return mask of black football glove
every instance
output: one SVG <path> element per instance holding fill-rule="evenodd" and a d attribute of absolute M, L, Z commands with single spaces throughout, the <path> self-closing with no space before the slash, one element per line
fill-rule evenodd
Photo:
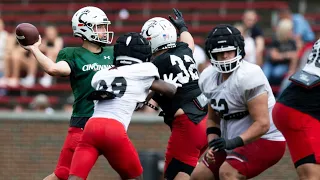
<path fill-rule="evenodd" d="M 177 28 L 180 34 L 185 31 L 189 31 L 188 30 L 187 26 L 183 18 L 182 13 L 178 10 L 174 8 L 173 7 L 173 11 L 176 17 L 177 18 L 174 18 L 169 15 L 169 19 L 173 25 Z"/>
<path fill-rule="evenodd" d="M 238 136 L 234 138 L 229 140 L 228 139 L 220 138 L 213 139 L 213 140 L 209 142 L 209 148 L 212 148 L 213 146 L 213 150 L 218 150 L 218 151 L 226 149 L 229 150 L 231 150 L 244 145 L 244 143 L 241 137 L 239 136 Z"/>

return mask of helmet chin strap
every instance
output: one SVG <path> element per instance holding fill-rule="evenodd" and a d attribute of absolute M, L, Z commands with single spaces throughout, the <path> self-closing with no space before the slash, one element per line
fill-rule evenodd
<path fill-rule="evenodd" d="M 177 47 L 176 46 L 176 43 L 171 43 L 167 44 L 160 46 L 155 49 L 153 53 L 159 52 L 159 51 L 168 49 L 173 48 Z"/>
<path fill-rule="evenodd" d="M 115 65 L 118 66 L 130 65 L 138 63 L 143 63 L 143 61 L 139 59 L 127 56 L 117 56 L 116 58 Z"/>
<path fill-rule="evenodd" d="M 143 61 L 139 59 L 133 57 L 125 56 L 118 56 L 116 57 L 116 61 L 118 61 L 124 60 L 125 61 L 126 60 L 138 63 L 143 63 Z"/>

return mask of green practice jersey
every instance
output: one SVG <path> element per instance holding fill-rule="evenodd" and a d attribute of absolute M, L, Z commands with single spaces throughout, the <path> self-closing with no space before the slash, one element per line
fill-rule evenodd
<path fill-rule="evenodd" d="M 87 120 L 91 117 L 93 113 L 94 105 L 93 101 L 87 100 L 88 95 L 94 90 L 91 85 L 92 78 L 96 72 L 102 69 L 111 67 L 113 63 L 113 46 L 108 46 L 103 48 L 102 52 L 97 54 L 93 53 L 86 49 L 82 47 L 70 47 L 62 49 L 59 53 L 57 58 L 57 62 L 62 61 L 66 61 L 69 65 L 71 69 L 70 82 L 73 93 L 75 100 L 73 106 L 73 111 L 70 123 L 70 126 L 75 127 L 84 127 Z"/>

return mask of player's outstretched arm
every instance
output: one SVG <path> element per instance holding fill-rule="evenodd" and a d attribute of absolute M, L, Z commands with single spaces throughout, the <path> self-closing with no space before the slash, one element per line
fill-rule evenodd
<path fill-rule="evenodd" d="M 181 33 L 180 37 L 180 41 L 187 43 L 189 48 L 193 51 L 191 52 L 194 52 L 194 40 L 192 36 L 188 31 L 185 31 Z"/>
<path fill-rule="evenodd" d="M 35 57 L 39 63 L 46 73 L 53 76 L 67 76 L 71 73 L 71 69 L 68 63 L 64 61 L 61 61 L 57 63 L 49 58 L 40 51 L 39 47 L 41 43 L 41 36 L 39 36 L 39 40 L 35 44 L 28 46 L 23 46 L 21 45 L 23 48 L 28 50 L 32 52 L 32 53 Z"/>
<path fill-rule="evenodd" d="M 156 80 L 154 80 L 150 88 L 152 90 L 156 92 L 164 95 L 168 97 L 173 97 L 176 92 L 177 89 L 175 85 L 168 83 L 167 83 L 164 81 L 160 79 Z"/>
<path fill-rule="evenodd" d="M 188 29 L 181 12 L 178 10 L 174 8 L 173 11 L 176 17 L 177 18 L 174 18 L 169 15 L 169 19 L 174 26 L 176 27 L 179 32 L 180 36 L 180 41 L 187 43 L 189 47 L 192 51 L 193 53 L 194 49 L 194 40 L 192 36 L 188 31 Z"/>
<path fill-rule="evenodd" d="M 268 131 L 270 127 L 269 113 L 268 106 L 268 95 L 267 93 L 263 93 L 251 100 L 247 103 L 249 112 L 254 122 L 253 123 L 244 133 L 240 135 L 245 145 L 246 144 L 247 144 L 258 139 L 263 135 L 268 132 Z"/>

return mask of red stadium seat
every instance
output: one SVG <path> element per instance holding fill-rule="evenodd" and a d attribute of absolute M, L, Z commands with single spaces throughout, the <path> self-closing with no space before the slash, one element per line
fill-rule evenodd
<path fill-rule="evenodd" d="M 39 84 L 37 84 L 32 87 L 16 86 L 18 87 L 0 87 L 2 88 L 6 88 L 8 90 L 13 92 L 14 91 L 45 91 L 71 91 L 71 88 L 69 83 L 62 83 L 60 84 L 55 84 L 49 87 L 44 87 Z"/>
<path fill-rule="evenodd" d="M 173 3 L 161 2 L 131 2 L 127 3 L 119 2 L 97 3 L 96 2 L 95 6 L 105 9 L 120 10 L 124 8 L 130 10 L 140 10 L 144 9 L 157 10 L 168 10 L 174 8 L 178 8 L 182 10 L 211 10 L 224 8 L 225 9 L 246 9 L 250 8 L 255 9 L 274 9 L 287 8 L 288 6 L 287 2 L 283 1 L 262 1 L 260 2 L 177 2 Z M 48 6 L 50 11 L 63 10 L 77 10 L 83 7 L 89 5 L 86 3 L 38 3 L 34 4 L 23 5 L 19 4 L 12 4 L 4 5 L 0 6 L 0 10 L 3 11 L 31 12 L 38 11 L 48 11 Z M 201 4 L 201 6 L 198 5 Z"/>
<path fill-rule="evenodd" d="M 6 30 L 13 32 L 17 24 L 23 22 L 27 22 L 32 23 L 38 27 L 40 33 L 43 33 L 46 24 L 55 24 L 63 38 L 65 46 L 81 44 L 81 39 L 72 37 L 71 19 L 74 12 L 79 9 L 85 6 L 91 5 L 99 7 L 105 11 L 112 22 L 111 30 L 115 32 L 114 40 L 121 34 L 131 31 L 139 32 L 143 23 L 148 19 L 156 16 L 165 17 L 170 13 L 172 8 L 178 8 L 183 11 L 185 20 L 189 23 L 189 31 L 193 34 L 196 44 L 203 45 L 208 32 L 213 28 L 215 24 L 224 23 L 228 23 L 232 24 L 241 20 L 243 11 L 247 9 L 251 9 L 262 10 L 268 13 L 274 10 L 288 7 L 288 1 L 256 1 L 252 2 L 244 1 L 217 2 L 207 1 L 181 2 L 183 1 L 173 2 L 120 2 L 92 3 L 92 0 L 28 0 L 28 4 L 22 3 L 25 0 L 1 0 L 0 5 L 1 17 L 6 23 Z M 38 92 L 47 91 L 54 92 L 71 91 L 70 84 L 59 83 L 47 88 L 37 85 L 31 88 L 19 87 L 14 88 L 6 87 L 10 92 L 27 91 L 33 91 Z M 119 20 L 118 12 L 122 9 L 127 9 L 130 13 L 129 19 Z M 269 43 L 272 39 L 266 36 L 266 42 Z M 320 29 L 319 27 L 313 26 L 314 29 Z M 221 13 L 221 9 L 226 11 Z M 267 19 L 264 15 L 263 20 Z"/>
<path fill-rule="evenodd" d="M 31 103 L 34 97 L 28 96 L 11 96 L 13 97 L 5 96 L 0 96 L 0 104 L 16 103 L 23 104 L 27 104 Z M 49 102 L 51 105 L 56 104 L 58 103 L 59 99 L 59 97 L 53 96 L 49 96 L 48 98 Z"/>
<path fill-rule="evenodd" d="M 306 19 L 311 20 L 320 20 L 320 14 L 316 13 L 308 13 L 310 14 L 306 14 L 304 15 Z"/>
<path fill-rule="evenodd" d="M 83 42 L 82 41 L 80 38 L 76 38 L 72 36 L 67 36 L 63 38 L 65 44 L 72 45 L 79 45 Z M 196 44 L 200 44 L 200 45 L 204 44 L 204 40 L 205 40 L 203 37 L 199 36 L 194 36 L 194 40 Z M 113 42 L 114 44 L 115 40 L 119 37 L 117 36 L 115 36 Z"/>
<path fill-rule="evenodd" d="M 59 22 L 63 22 L 70 23 L 70 21 L 72 17 L 71 15 L 59 14 L 45 14 L 40 16 L 36 14 L 27 14 L 22 16 L 16 15 L 4 15 L 0 17 L 5 21 L 13 21 L 20 22 L 24 21 L 31 22 L 48 21 Z M 242 17 L 242 14 L 234 14 L 220 15 L 216 13 L 204 14 L 195 14 L 192 13 L 184 15 L 184 19 L 187 21 L 201 20 L 202 21 L 224 21 L 222 22 L 231 21 L 240 21 Z M 143 16 L 144 15 L 138 14 L 134 14 L 130 15 L 128 19 L 123 20 L 123 21 L 134 22 L 144 22 L 149 19 L 153 17 L 165 17 L 169 14 L 161 14 L 157 13 L 159 14 L 151 14 Z M 114 14 L 111 14 L 107 17 L 112 21 L 119 19 L 118 15 Z"/>

